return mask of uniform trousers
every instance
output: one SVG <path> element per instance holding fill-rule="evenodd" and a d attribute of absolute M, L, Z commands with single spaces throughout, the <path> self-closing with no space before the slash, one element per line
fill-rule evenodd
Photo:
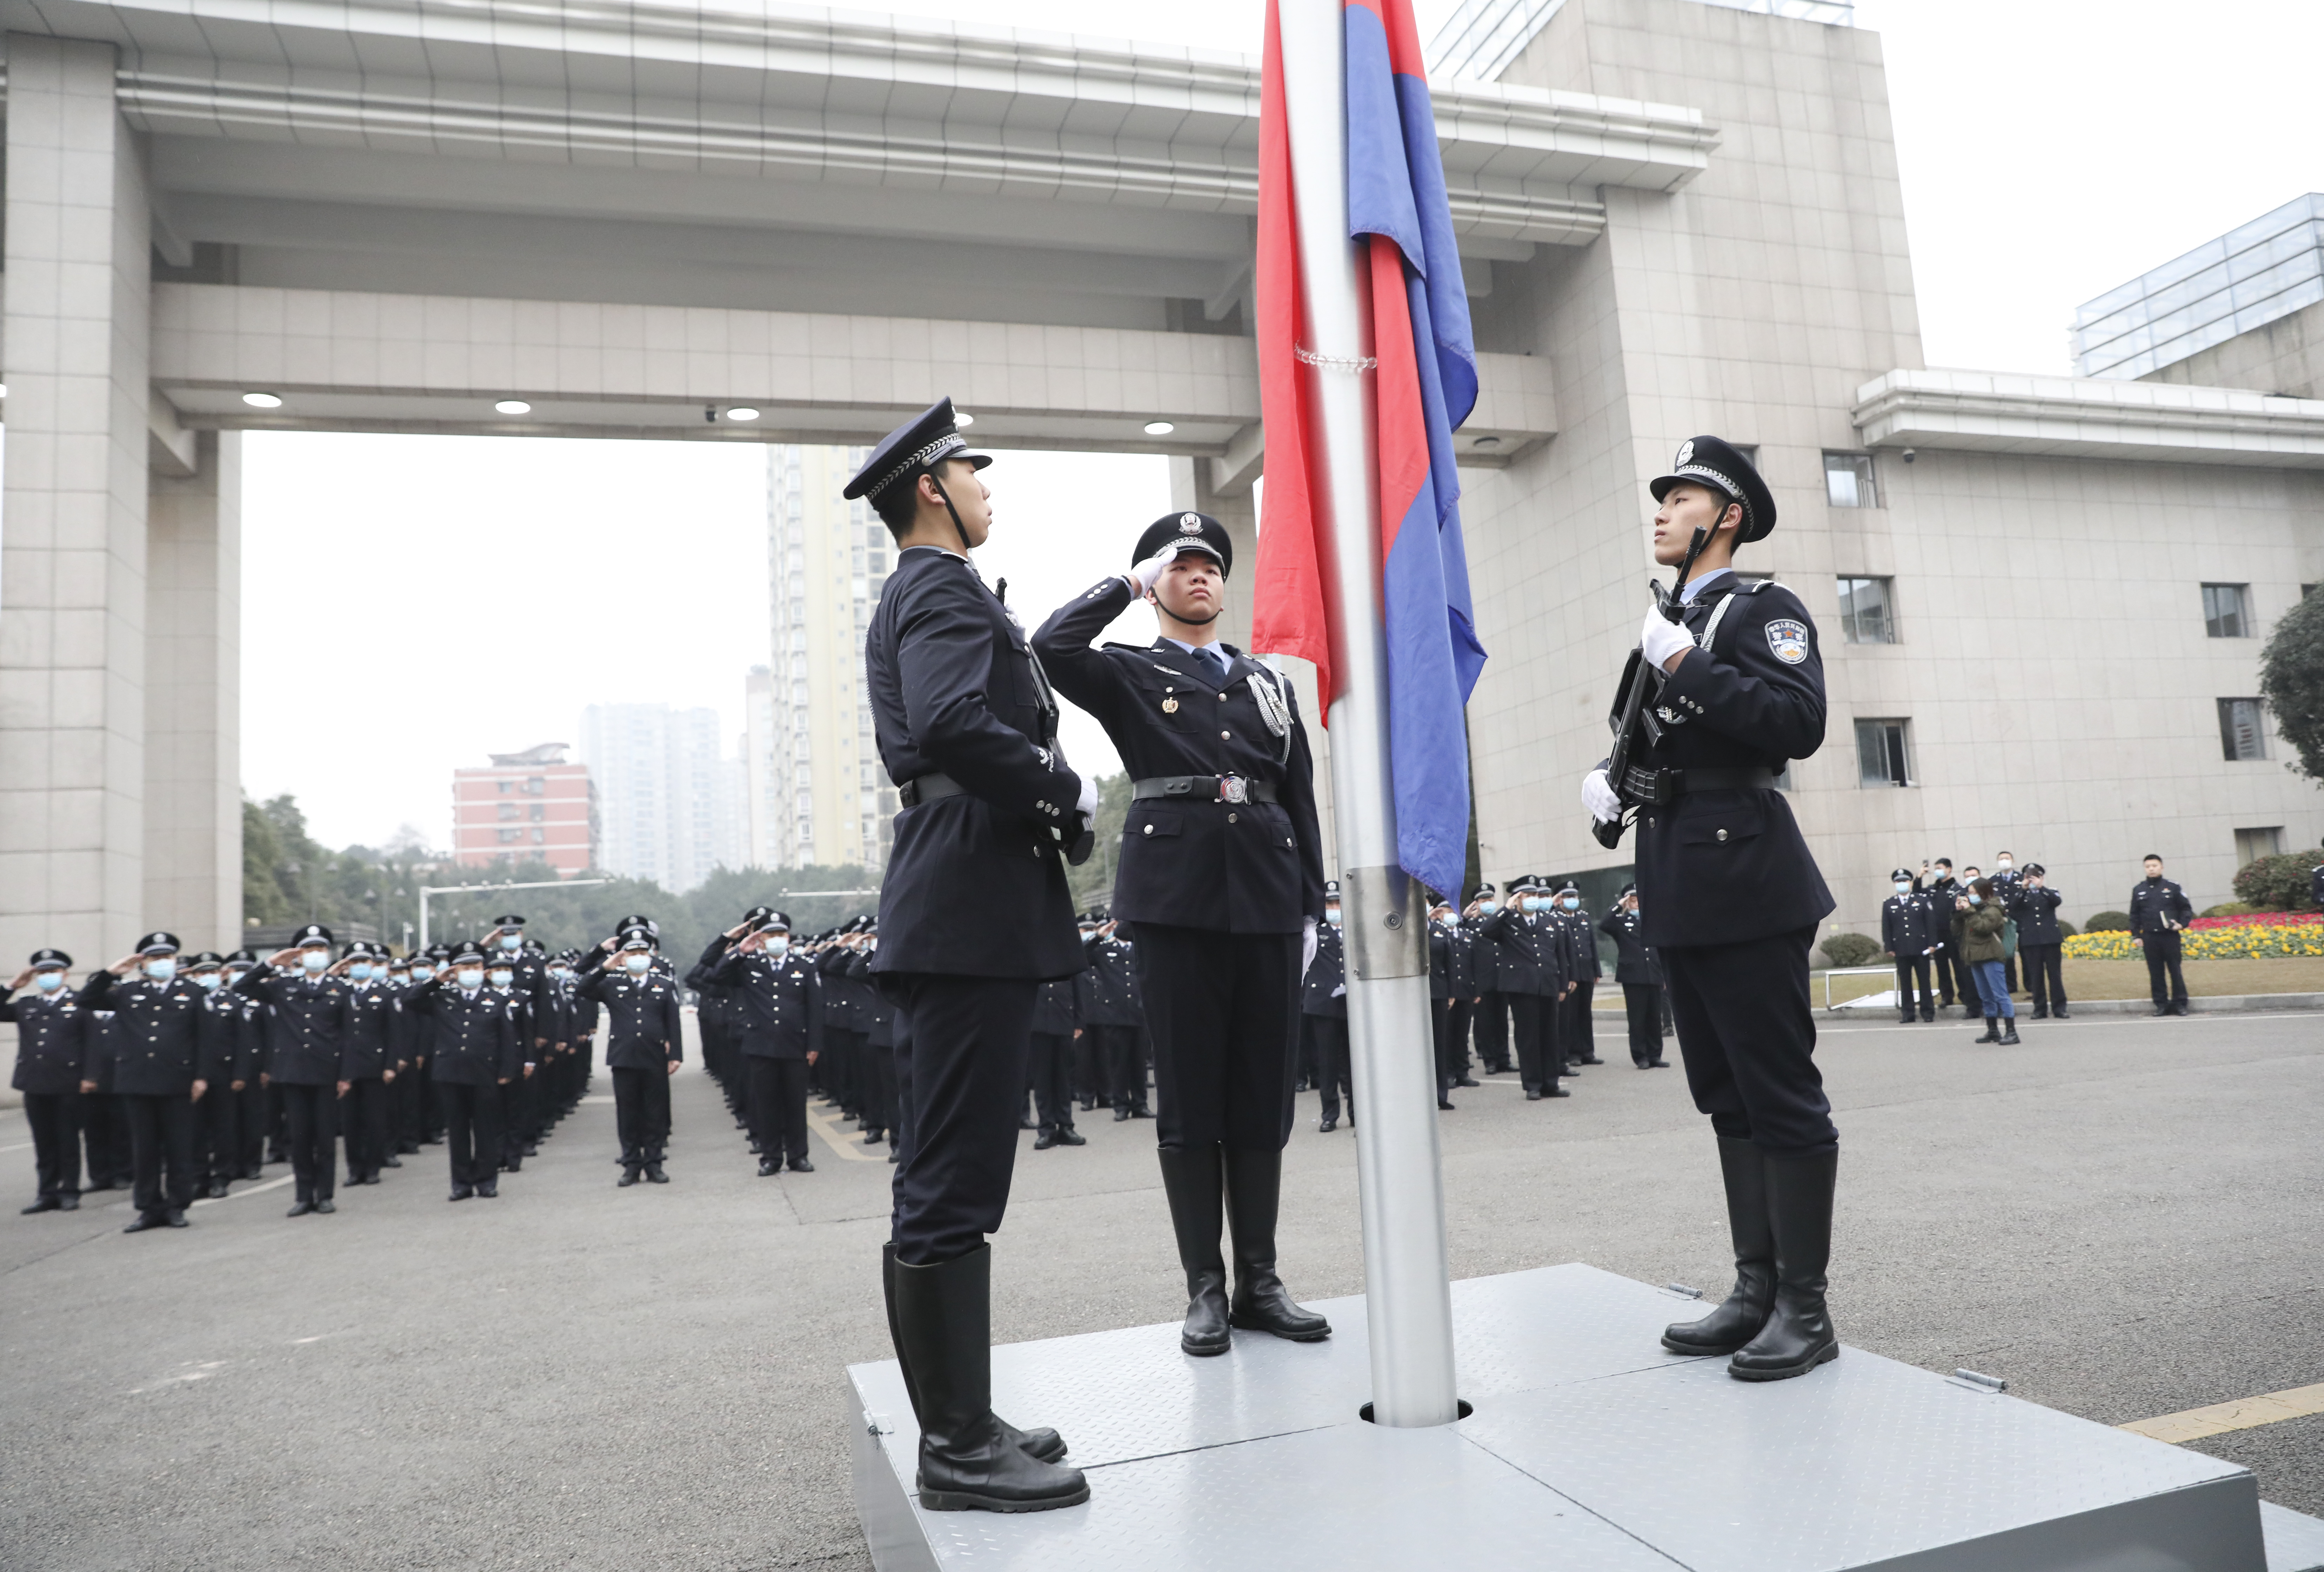
<path fill-rule="evenodd" d="M 1074 1040 L 1070 1034 L 1037 1032 L 1030 1035 L 1029 1072 L 1040 1128 L 1052 1131 L 1073 1129 L 1073 1089 L 1071 1081 Z"/>
<path fill-rule="evenodd" d="M 894 1050 L 890 1045 L 872 1042 L 866 1033 L 862 1057 L 866 1091 L 866 1101 L 862 1124 L 866 1132 L 876 1130 L 893 1135 L 897 1121 L 897 1096 Z M 1068 1074 L 1075 1068 L 1069 1059 Z"/>
<path fill-rule="evenodd" d="M 2021 944 L 2020 956 L 2024 963 L 2025 985 L 2034 1009 L 2041 1012 L 2063 1011 L 2069 1003 L 2062 981 L 2061 946 L 2054 944 Z"/>
<path fill-rule="evenodd" d="M 84 1094 L 82 1104 L 82 1133 L 87 1152 L 87 1170 L 91 1189 L 114 1188 L 129 1183 L 132 1170 L 130 1133 L 125 1112 L 120 1099 L 112 1093 Z"/>
<path fill-rule="evenodd" d="M 1454 1082 L 1467 1077 L 1473 1065 L 1469 1048 L 1471 1015 L 1474 1008 L 1471 999 L 1464 996 L 1449 1000 L 1448 1030 L 1451 1037 L 1450 1050 Z"/>
<path fill-rule="evenodd" d="M 124 1095 L 121 1099 L 129 1126 L 133 1153 L 133 1202 L 140 1212 L 183 1211 L 192 1201 L 197 1117 L 195 1105 L 189 1093 L 161 1095 Z"/>
<path fill-rule="evenodd" d="M 445 1120 L 451 1180 L 456 1187 L 496 1183 L 502 1151 L 502 1087 L 495 1084 L 476 1085 L 458 1082 L 434 1081 L 437 1102 Z"/>
<path fill-rule="evenodd" d="M 1559 1022 L 1565 1056 L 1569 1062 L 1586 1062 L 1595 1058 L 1593 1017 L 1591 1013 L 1594 993 L 1594 979 L 1584 978 L 1578 981 L 1573 990 L 1561 1003 Z"/>
<path fill-rule="evenodd" d="M 1448 998 L 1432 998 L 1430 1002 L 1433 1039 L 1440 1104 L 1447 1099 L 1450 1090 L 1460 1077 L 1452 1024 L 1453 1002 Z"/>
<path fill-rule="evenodd" d="M 825 1086 L 845 1114 L 861 1115 L 862 1092 L 857 1049 L 858 1034 L 845 1028 L 835 1028 L 827 1022 L 823 1036 L 823 1048 L 816 1066 L 823 1074 Z"/>
<path fill-rule="evenodd" d="M 293 1169 L 297 1198 L 308 1201 L 331 1198 L 335 1193 L 334 1157 L 337 1131 L 338 1099 L 335 1084 L 295 1085 L 273 1082 L 281 1096 L 287 1121 L 290 1160 Z"/>
<path fill-rule="evenodd" d="M 234 1092 L 225 1081 L 212 1082 L 195 1109 L 197 1124 L 197 1154 L 196 1175 L 198 1185 L 204 1179 L 221 1184 L 240 1176 L 242 1164 L 240 1124 L 241 1095 Z"/>
<path fill-rule="evenodd" d="M 1923 1020 L 1934 1020 L 1937 1003 L 1931 986 L 1932 957 L 1925 955 L 1898 955 L 1895 959 L 1897 1004 L 1901 1014 L 1909 1017 L 1916 1013 Z"/>
<path fill-rule="evenodd" d="M 280 1082 L 268 1081 L 263 1087 L 264 1105 L 263 1126 L 266 1140 L 266 1161 L 270 1162 L 288 1161 L 290 1157 L 287 1134 L 288 1115 L 284 1086 Z"/>
<path fill-rule="evenodd" d="M 235 1100 L 238 1151 L 241 1162 L 241 1178 L 255 1179 L 261 1176 L 265 1159 L 266 1121 L 269 1089 L 254 1075 L 245 1084 L 244 1090 L 234 1095 Z"/>
<path fill-rule="evenodd" d="M 1480 1059 L 1489 1073 L 1504 1073 L 1510 1068 L 1509 1052 L 1510 1015 L 1508 996 L 1496 991 L 1483 994 L 1473 1007 L 1473 1031 Z"/>
<path fill-rule="evenodd" d="M 1154 1049 L 1159 1146 L 1176 1149 L 1216 1142 L 1240 1150 L 1279 1151 L 1287 1142 L 1293 1120 L 1301 975 L 1300 934 L 1234 934 L 1175 925 L 1132 923 L 1132 930 L 1143 1010 Z"/>
<path fill-rule="evenodd" d="M 82 1095 L 77 1091 L 52 1094 L 25 1093 L 23 1104 L 34 1146 L 39 1197 L 78 1195 L 81 1171 L 80 1127 Z"/>
<path fill-rule="evenodd" d="M 389 1150 L 387 1131 L 390 1085 L 378 1077 L 364 1077 L 353 1080 L 341 1108 L 345 1154 L 350 1183 L 378 1176 Z"/>
<path fill-rule="evenodd" d="M 1504 994 L 1510 1010 L 1510 1024 L 1518 1071 L 1524 1089 L 1531 1093 L 1554 1091 L 1563 1068 L 1563 1054 L 1557 1025 L 1558 1002 L 1554 997 L 1526 994 Z"/>
<path fill-rule="evenodd" d="M 1726 945 L 1657 948 L 1668 984 L 1691 1094 L 1719 1135 L 1750 1142 L 1773 1157 L 1791 1159 L 1825 1155 L 1837 1150 L 1838 1139 L 1812 1055 L 1815 1040 L 1809 991 L 1808 955 L 1817 930 L 1812 926 Z"/>
<path fill-rule="evenodd" d="M 2186 1002 L 2189 997 L 2181 969 L 2182 942 L 2178 930 L 2156 929 L 2143 935 L 2142 947 L 2149 976 L 2152 1000 L 2158 1008 Z M 2166 994 L 2166 971 L 2169 987 Z"/>
<path fill-rule="evenodd" d="M 1084 1029 L 1094 1032 L 1099 1040 L 1102 1083 L 1111 1106 L 1142 1113 L 1148 1110 L 1148 1069 L 1141 1034 L 1136 1026 L 1112 1025 Z"/>
<path fill-rule="evenodd" d="M 1660 985 L 1624 982 L 1623 986 L 1629 1051 L 1635 1065 L 1646 1066 L 1661 1058 L 1661 1013 L 1664 1007 Z"/>
<path fill-rule="evenodd" d="M 511 1165 L 521 1162 L 531 1098 L 532 1078 L 525 1075 L 520 1066 L 519 1073 L 500 1089 L 502 1096 L 501 1157 L 503 1164 Z"/>
<path fill-rule="evenodd" d="M 923 1267 L 970 1254 L 998 1229 L 1006 1208 L 1016 1151 L 1032 1018 L 1039 986 L 1037 979 L 889 973 L 876 979 L 892 1004 L 899 1109 L 891 1233 L 899 1262 Z"/>
<path fill-rule="evenodd" d="M 746 1068 L 749 1121 L 764 1161 L 802 1161 L 807 1159 L 807 1091 L 808 1064 L 805 1058 L 778 1058 L 747 1050 L 742 1055 Z"/>
<path fill-rule="evenodd" d="M 669 1073 L 667 1069 L 613 1068 L 612 1071 L 618 1136 L 624 1165 L 636 1167 L 662 1159 L 671 1129 Z"/>
<path fill-rule="evenodd" d="M 1320 1117 L 1323 1121 L 1336 1123 L 1342 1116 L 1342 1097 L 1345 1093 L 1347 1118 L 1352 1124 L 1354 1117 L 1351 1051 L 1347 1022 L 1342 1018 L 1307 1014 L 1303 1023 L 1314 1049 L 1314 1084 L 1321 1096 Z"/>
<path fill-rule="evenodd" d="M 416 1151 L 428 1134 L 429 1081 L 422 1065 L 409 1062 L 392 1087 L 392 1136 L 396 1151 Z"/>

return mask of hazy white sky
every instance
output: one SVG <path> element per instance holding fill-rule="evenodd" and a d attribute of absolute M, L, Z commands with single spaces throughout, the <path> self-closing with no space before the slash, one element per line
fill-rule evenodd
<path fill-rule="evenodd" d="M 253 796 L 294 791 L 326 843 L 383 842 L 406 820 L 446 842 L 451 769 L 544 740 L 576 740 L 579 709 L 593 700 L 715 706 L 738 733 L 743 672 L 766 656 L 763 449 L 754 446 L 253 433 L 246 445 L 244 780 Z M 2324 2 L 2307 0 L 1858 0 L 1858 24 L 1882 33 L 1928 364 L 2064 374 L 2067 327 L 2076 304 L 2324 183 L 2324 153 L 2298 65 L 2324 56 Z M 1161 459 L 1011 452 L 991 472 L 1001 527 L 979 563 L 1029 623 L 1107 570 L 1169 499 Z M 1259 0 L 1180 0 L 1120 28 L 1156 41 L 1257 51 Z M 1091 30 L 1087 0 L 926 0 L 899 9 L 1057 31 Z M 1115 768 L 1102 732 L 1075 717 L 1064 739 L 1077 765 Z M 1416 0 L 1425 37 L 1452 0 Z M 1117 636 L 1152 636 L 1128 617 Z"/>

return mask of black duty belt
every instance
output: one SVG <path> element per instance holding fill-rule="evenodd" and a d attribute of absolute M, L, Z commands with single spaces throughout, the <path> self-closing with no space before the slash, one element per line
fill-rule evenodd
<path fill-rule="evenodd" d="M 1132 799 L 1139 800 L 1170 799 L 1240 803 L 1253 801 L 1273 804 L 1278 801 L 1277 789 L 1269 782 L 1234 776 L 1177 776 L 1150 778 L 1134 782 Z"/>
<path fill-rule="evenodd" d="M 966 789 L 949 777 L 939 772 L 931 772 L 905 782 L 899 788 L 899 801 L 901 808 L 911 808 L 938 799 L 964 793 Z"/>
<path fill-rule="evenodd" d="M 1774 789 L 1779 773 L 1765 767 L 1733 767 L 1656 770 L 1633 766 L 1627 770 L 1618 793 L 1625 801 L 1644 805 L 1667 804 L 1686 794 L 1709 791 Z"/>

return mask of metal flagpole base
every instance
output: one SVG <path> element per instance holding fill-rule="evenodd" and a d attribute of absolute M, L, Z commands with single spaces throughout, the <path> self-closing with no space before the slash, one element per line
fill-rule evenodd
<path fill-rule="evenodd" d="M 1311 1345 L 1240 1333 L 1226 1357 L 1191 1360 L 1178 1350 L 1179 1322 L 995 1348 L 995 1407 L 1016 1423 L 1058 1427 L 1093 1489 L 1086 1505 L 1025 1516 L 921 1511 L 912 1490 L 918 1431 L 894 1362 L 850 1366 L 844 1414 L 853 1438 L 857 1506 L 878 1572 L 1117 1572 L 1254 1567 L 1293 1572 L 1460 1565 L 1465 1572 L 1843 1572 L 1877 1567 L 1886 1572 L 2309 1572 L 2324 1565 L 2324 1521 L 2261 1503 L 2244 1468 L 1851 1348 L 1806 1378 L 1764 1386 L 1733 1381 L 1721 1360 L 1675 1357 L 1658 1347 L 1663 1326 L 1700 1313 L 1701 1303 L 1578 1263 L 1453 1283 L 1452 1302 L 1468 1418 L 1429 1429 L 1371 1425 L 1358 1417 L 1372 1386 L 1365 1299 L 1321 1301 L 1335 1335 Z"/>

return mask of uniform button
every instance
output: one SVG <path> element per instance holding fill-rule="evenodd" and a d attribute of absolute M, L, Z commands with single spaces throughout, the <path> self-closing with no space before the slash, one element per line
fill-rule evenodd
<path fill-rule="evenodd" d="M 1228 818 L 1231 824 L 1234 823 L 1238 821 L 1238 816 L 1234 813 L 1231 812 Z"/>
<path fill-rule="evenodd" d="M 1143 827 L 1143 834 L 1150 837 L 1153 832 L 1153 825 L 1149 823 Z"/>
<path fill-rule="evenodd" d="M 1229 696 L 1226 692 L 1222 692 L 1217 695 L 1219 701 L 1225 702 Z"/>
<path fill-rule="evenodd" d="M 1728 831 L 1723 828 L 1717 830 L 1715 836 L 1716 840 L 1724 843 L 1728 838 Z"/>
<path fill-rule="evenodd" d="M 1287 846 L 1296 845 L 1294 838 L 1287 836 L 1286 843 Z"/>
<path fill-rule="evenodd" d="M 1221 735 L 1222 740 L 1229 740 L 1231 736 L 1231 731 L 1222 730 Z"/>

